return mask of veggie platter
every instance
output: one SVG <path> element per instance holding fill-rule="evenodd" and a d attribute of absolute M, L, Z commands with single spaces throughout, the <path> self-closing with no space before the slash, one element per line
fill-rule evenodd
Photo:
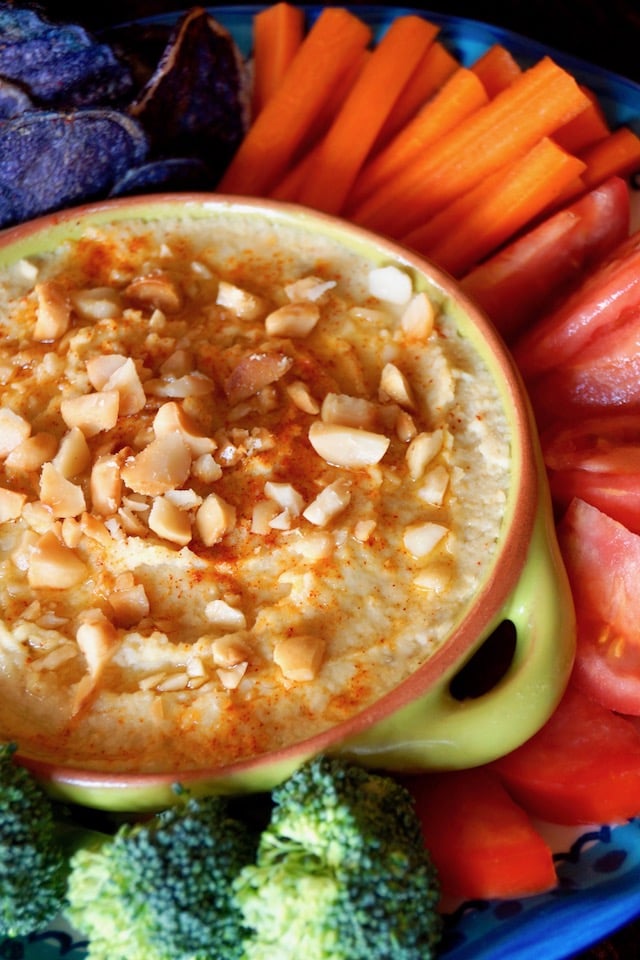
<path fill-rule="evenodd" d="M 548 814 L 556 809 L 563 821 L 562 801 L 538 785 L 539 796 L 530 808 L 536 832 L 553 852 L 554 886 L 528 896 L 510 895 L 489 898 L 464 891 L 446 903 L 446 930 L 440 955 L 449 960 L 528 959 L 543 953 L 547 960 L 560 960 L 585 948 L 640 914 L 640 816 L 640 805 L 622 814 L 614 807 L 615 827 L 600 823 L 608 795 L 631 788 L 640 797 L 640 741 L 628 747 L 635 756 L 635 781 L 605 764 L 621 720 L 624 728 L 620 743 L 634 726 L 617 714 L 639 714 L 640 691 L 637 664 L 637 638 L 627 636 L 635 616 L 618 597 L 604 610 L 597 597 L 609 597 L 602 571 L 602 559 L 616 567 L 629 608 L 634 604 L 633 565 L 640 525 L 636 488 L 640 467 L 637 462 L 640 405 L 630 382 L 637 377 L 629 344 L 637 343 L 637 320 L 623 336 L 617 326 L 619 313 L 613 319 L 613 333 L 603 333 L 589 354 L 591 331 L 586 334 L 581 354 L 566 333 L 577 309 L 584 315 L 607 281 L 612 303 L 621 289 L 629 290 L 629 312 L 638 296 L 629 274 L 640 275 L 638 239 L 602 274 L 595 269 L 598 250 L 580 260 L 584 269 L 592 268 L 597 281 L 585 280 L 565 317 L 560 308 L 527 332 L 513 327 L 507 314 L 500 331 L 513 344 L 539 420 L 542 443 L 559 520 L 559 533 L 585 634 L 604 618 L 611 628 L 610 642 L 625 647 L 617 659 L 624 671 L 609 668 L 595 641 L 584 646 L 577 668 L 581 690 L 562 704 L 563 733 L 585 721 L 602 730 L 602 743 L 589 743 L 593 781 L 584 784 L 584 792 L 597 796 L 593 820 L 582 814 L 579 826 L 558 826 Z M 380 38 L 401 16 L 418 15 L 436 26 L 438 42 L 463 66 L 471 66 L 497 44 L 524 70 L 549 57 L 594 95 L 611 132 L 621 127 L 640 135 L 640 85 L 495 26 L 423 10 L 360 6 L 353 12 Z M 468 816 L 471 796 L 476 807 L 493 804 L 495 831 L 493 842 L 517 875 L 524 850 L 536 855 L 536 844 L 509 847 L 508 809 L 494 790 L 495 772 L 517 798 L 524 779 L 526 800 L 532 802 L 526 767 L 508 758 L 490 771 L 491 783 L 483 782 L 484 771 L 428 776 L 415 790 L 424 819 L 437 823 L 437 810 L 429 810 L 430 798 L 446 790 L 450 841 L 458 818 Z M 0 956 L 23 957 L 27 960 L 82 959 L 87 944 L 61 920 L 37 935 L 0 946 Z M 492 249 L 469 251 L 469 261 L 448 260 L 449 253 L 406 221 L 399 235 L 442 261 L 482 301 L 483 286 L 474 276 L 473 264 Z M 614 170 L 615 185 L 604 188 L 598 180 L 600 202 L 608 204 L 606 221 L 626 235 L 637 217 L 633 183 L 630 207 L 619 201 L 619 178 L 640 170 L 640 153 Z M 252 53 L 255 17 L 262 7 L 212 7 L 210 13 L 229 31 L 245 57 Z M 527 763 L 552 755 L 553 725 Z M 570 202 L 573 179 L 583 168 L 570 167 L 557 192 Z M 586 201 L 574 211 L 587 233 L 596 219 Z M 566 236 L 546 246 L 540 232 L 536 249 L 558 257 Z M 383 203 L 368 223 L 385 233 L 389 228 Z M 585 709 L 583 690 L 607 700 Z M 528 210 L 528 218 L 512 225 L 512 233 L 522 232 L 537 212 Z M 481 199 L 489 212 L 500 195 L 487 191 Z M 178 14 L 149 18 L 148 24 L 171 24 Z M 319 17 L 321 8 L 303 8 L 309 25 Z M 369 199 L 360 180 L 355 187 L 365 211 Z M 454 215 L 440 224 L 455 230 L 457 221 Z M 552 201 L 549 197 L 537 211 L 538 221 Z M 557 414 L 558 404 L 569 413 L 563 420 Z M 520 190 L 524 181 L 516 176 L 514 190 Z M 300 198 L 314 205 L 312 194 Z M 536 260 L 537 271 L 549 265 Z M 492 237 L 495 246 L 507 238 Z"/>

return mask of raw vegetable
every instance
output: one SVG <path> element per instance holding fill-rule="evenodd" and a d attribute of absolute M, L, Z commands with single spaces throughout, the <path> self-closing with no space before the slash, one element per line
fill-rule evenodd
<path fill-rule="evenodd" d="M 460 277 L 485 256 L 529 223 L 557 198 L 582 172 L 584 165 L 579 159 L 569 154 L 548 138 L 543 138 L 530 150 L 505 168 L 500 169 L 439 212 L 422 226 L 412 231 L 403 238 L 407 245 L 429 257 L 456 277 Z"/>
<path fill-rule="evenodd" d="M 437 869 L 443 892 L 446 896 L 465 899 L 515 897 L 542 892 L 553 888 L 557 882 L 551 850 L 533 825 L 529 817 L 511 798 L 495 773 L 486 767 L 461 771 L 420 775 L 404 778 L 403 782 L 415 798 L 425 843 Z"/>
<path fill-rule="evenodd" d="M 640 138 L 629 127 L 620 127 L 602 139 L 586 147 L 579 155 L 587 166 L 582 178 L 586 186 L 590 187 L 613 175 L 626 176 L 632 173 L 640 167 Z"/>
<path fill-rule="evenodd" d="M 522 69 L 508 50 L 500 44 L 494 44 L 482 55 L 476 61 L 471 68 L 481 81 L 486 90 L 489 97 L 494 97 L 520 76 Z"/>
<path fill-rule="evenodd" d="M 616 714 L 585 694 L 572 682 L 555 712 L 542 729 L 523 745 L 491 765 L 516 801 L 533 816 L 556 823 L 578 824 L 623 822 L 640 811 L 640 731 L 632 722 Z"/>
<path fill-rule="evenodd" d="M 621 178 L 611 178 L 512 241 L 464 276 L 461 281 L 462 288 L 483 307 L 506 340 L 510 343 L 580 281 L 593 266 L 602 260 L 628 236 L 630 217 L 629 189 Z"/>
<path fill-rule="evenodd" d="M 372 32 L 365 23 L 344 8 L 328 7 L 323 9 L 301 45 L 278 89 L 251 126 L 218 186 L 221 192 L 266 195 L 286 171 L 307 137 L 313 130 L 316 121 L 344 75 L 370 42 Z"/>
<path fill-rule="evenodd" d="M 284 2 L 280 2 L 266 7 L 255 14 L 253 18 L 253 75 L 252 112 L 254 119 L 265 104 L 275 93 L 304 38 L 305 20 L 303 8 Z"/>
<path fill-rule="evenodd" d="M 547 56 L 519 77 L 485 106 L 476 111 L 464 122 L 439 139 L 420 160 L 406 166 L 386 189 L 381 189 L 351 213 L 356 222 L 395 236 L 404 236 L 440 209 L 527 150 L 585 108 L 588 99 L 571 76 Z"/>
<path fill-rule="evenodd" d="M 577 623 L 577 641 L 575 683 L 592 697 L 608 708 L 625 714 L 640 715 L 640 651 L 638 571 L 640 567 L 640 536 L 585 501 L 573 499 L 558 527 L 558 538 L 575 600 Z M 640 797 L 636 797 L 635 804 L 626 815 L 640 814 Z M 637 775 L 640 782 L 640 752 Z"/>
<path fill-rule="evenodd" d="M 589 99 L 589 104 L 572 120 L 555 132 L 554 139 L 566 149 L 572 152 L 580 151 L 609 135 L 610 131 L 606 118 L 595 96 L 586 87 L 581 87 Z"/>
<path fill-rule="evenodd" d="M 405 15 L 394 20 L 357 78 L 322 142 L 298 198 L 303 204 L 331 213 L 340 213 L 361 167 L 403 89 L 437 34 L 437 28 L 424 18 L 414 15 Z"/>

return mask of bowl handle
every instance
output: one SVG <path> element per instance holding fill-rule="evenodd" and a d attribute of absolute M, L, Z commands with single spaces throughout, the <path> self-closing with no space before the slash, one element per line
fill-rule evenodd
<path fill-rule="evenodd" d="M 450 690 L 451 680 L 461 670 L 459 665 L 426 694 L 397 710 L 364 732 L 339 744 L 335 751 L 367 765 L 389 770 L 458 769 L 486 763 L 513 750 L 536 732 L 553 712 L 565 689 L 573 663 L 575 648 L 575 617 L 571 593 L 556 539 L 548 503 L 544 499 L 539 505 L 526 561 L 519 581 L 488 631 L 485 640 L 502 621 L 511 621 L 515 628 L 515 650 L 507 670 L 489 691 L 475 698 L 455 699 Z"/>

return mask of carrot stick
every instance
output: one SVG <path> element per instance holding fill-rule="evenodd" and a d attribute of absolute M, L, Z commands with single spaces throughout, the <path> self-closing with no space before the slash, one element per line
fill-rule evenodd
<path fill-rule="evenodd" d="M 472 71 L 461 67 L 452 75 L 435 95 L 418 112 L 413 119 L 397 135 L 386 148 L 367 162 L 361 172 L 352 198 L 346 209 L 357 209 L 360 204 L 384 184 L 388 183 L 407 166 L 423 157 L 431 145 L 489 101 L 480 79 Z"/>
<path fill-rule="evenodd" d="M 581 88 L 589 98 L 590 102 L 583 111 L 554 133 L 554 139 L 565 149 L 573 153 L 577 153 L 606 136 L 611 132 L 605 116 L 595 97 L 586 87 Z"/>
<path fill-rule="evenodd" d="M 508 86 L 521 74 L 522 69 L 508 50 L 500 44 L 496 43 L 475 61 L 471 69 L 482 82 L 489 97 L 492 98 Z"/>
<path fill-rule="evenodd" d="M 371 31 L 365 23 L 345 9 L 338 7 L 325 7 L 307 34 L 277 90 L 252 124 L 217 188 L 223 192 L 265 195 L 283 175 L 296 151 L 310 130 L 343 75 L 371 40 Z"/>
<path fill-rule="evenodd" d="M 640 138 L 629 127 L 620 127 L 601 140 L 580 152 L 579 156 L 586 163 L 586 168 L 583 174 L 583 179 L 587 188 L 593 187 L 613 175 L 626 176 L 640 170 Z"/>
<path fill-rule="evenodd" d="M 405 235 L 454 199 L 532 147 L 541 137 L 549 135 L 587 106 L 588 100 L 571 75 L 548 57 L 544 57 L 487 104 L 446 134 L 421 157 L 406 167 L 388 184 L 364 201 L 351 215 L 356 222 L 396 237 Z"/>
<path fill-rule="evenodd" d="M 329 213 L 340 213 L 355 179 L 381 128 L 406 83 L 437 34 L 437 27 L 419 16 L 407 15 L 396 18 L 380 41 L 353 86 L 334 122 L 325 137 L 315 165 L 299 196 L 300 202 Z"/>
<path fill-rule="evenodd" d="M 421 227 L 405 236 L 402 241 L 430 258 L 458 278 L 509 239 L 547 207 L 558 193 L 582 171 L 584 165 L 582 161 L 563 150 L 549 138 L 543 138 L 531 150 L 504 169 L 499 170 L 458 199 Z"/>
<path fill-rule="evenodd" d="M 253 87 L 252 108 L 254 119 L 276 90 L 302 42 L 304 34 L 304 10 L 286 2 L 280 2 L 269 6 L 258 12 L 253 19 Z"/>
<path fill-rule="evenodd" d="M 296 201 L 316 162 L 321 146 L 321 141 L 304 154 L 296 164 L 292 165 L 285 175 L 270 192 L 269 196 L 274 199 L 291 202 Z"/>
<path fill-rule="evenodd" d="M 428 49 L 405 86 L 383 126 L 371 151 L 374 155 L 393 138 L 412 118 L 422 106 L 449 78 L 459 68 L 459 62 L 440 42 L 435 41 Z"/>

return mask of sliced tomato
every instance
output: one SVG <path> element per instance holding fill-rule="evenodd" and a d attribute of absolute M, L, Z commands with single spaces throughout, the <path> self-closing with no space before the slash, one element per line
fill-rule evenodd
<path fill-rule="evenodd" d="M 512 352 L 527 383 L 576 357 L 579 351 L 591 344 L 604 332 L 609 332 L 617 327 L 622 317 L 640 309 L 640 230 L 616 248 L 560 305 L 517 340 Z"/>
<path fill-rule="evenodd" d="M 403 780 L 415 798 L 426 846 L 438 871 L 444 896 L 466 899 L 514 897 L 541 892 L 555 887 L 556 879 L 551 850 L 533 826 L 529 817 L 511 798 L 496 775 L 486 767 L 448 773 L 417 775 Z"/>
<path fill-rule="evenodd" d="M 557 471 L 548 471 L 549 484 L 556 514 L 560 519 L 574 498 L 581 499 L 622 524 L 635 534 L 640 535 L 640 473 L 618 473 L 594 472 L 578 469 L 568 469 Z"/>
<path fill-rule="evenodd" d="M 505 339 L 510 342 L 583 277 L 587 270 L 600 261 L 629 235 L 630 205 L 628 186 L 621 178 L 613 177 L 567 207 L 555 213 L 473 270 L 462 279 L 461 285 L 486 311 Z"/>
<path fill-rule="evenodd" d="M 572 681 L 555 712 L 542 729 L 523 745 L 491 765 L 515 800 L 534 817 L 561 824 L 612 823 L 621 822 L 640 813 L 640 730 L 629 720 L 609 710 L 583 692 Z"/>
<path fill-rule="evenodd" d="M 558 527 L 558 538 L 575 601 L 577 624 L 576 681 L 582 689 L 609 708 L 627 714 L 640 715 L 640 536 L 594 506 L 576 498 L 571 502 Z"/>
<path fill-rule="evenodd" d="M 617 414 L 620 410 L 636 412 L 640 410 L 640 297 L 638 304 L 622 311 L 613 328 L 602 332 L 590 343 L 580 350 L 570 359 L 530 383 L 529 392 L 538 421 L 544 424 L 555 417 L 573 420 L 606 412 Z"/>

